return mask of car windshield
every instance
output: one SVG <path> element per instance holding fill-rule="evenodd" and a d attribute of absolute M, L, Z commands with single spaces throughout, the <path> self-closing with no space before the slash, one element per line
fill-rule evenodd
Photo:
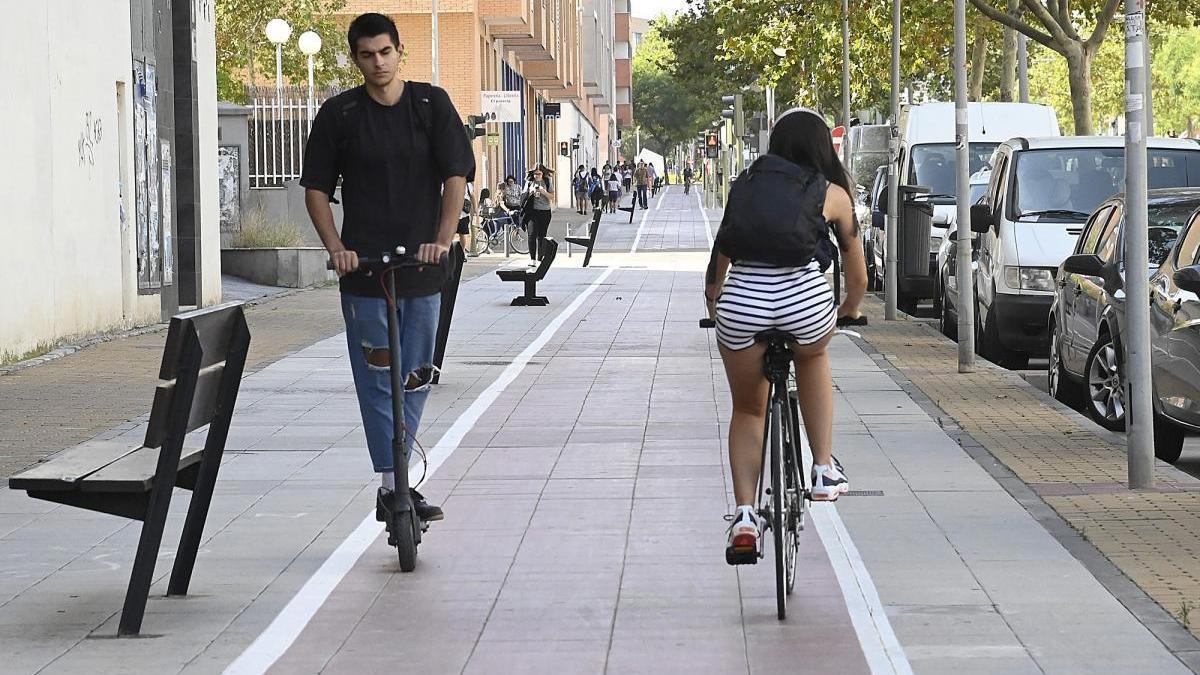
<path fill-rule="evenodd" d="M 1083 222 L 1102 201 L 1123 189 L 1124 177 L 1124 148 L 1062 148 L 1018 152 L 1015 161 L 1016 176 L 1013 192 L 1017 220 L 1049 222 Z M 1200 150 L 1171 150 L 1149 149 L 1148 188 L 1200 186 Z"/>
<path fill-rule="evenodd" d="M 942 144 L 921 144 L 913 147 L 909 180 L 911 184 L 931 187 L 931 195 L 948 195 L 952 201 L 956 191 L 956 165 L 955 148 L 952 142 Z M 999 143 L 970 143 L 969 147 L 970 159 L 969 174 L 973 174 L 988 165 L 991 157 Z"/>
<path fill-rule="evenodd" d="M 1151 268 L 1157 268 L 1164 261 L 1174 245 L 1182 229 L 1199 204 L 1193 202 L 1160 206 L 1150 206 L 1148 210 L 1148 261 Z"/>

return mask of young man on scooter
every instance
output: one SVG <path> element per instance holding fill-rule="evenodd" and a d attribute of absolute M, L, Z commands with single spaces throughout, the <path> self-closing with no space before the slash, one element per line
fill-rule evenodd
<path fill-rule="evenodd" d="M 395 23 L 383 14 L 366 13 L 353 20 L 348 29 L 350 56 L 364 77 L 364 84 L 325 101 L 315 118 L 305 150 L 302 178 L 307 210 L 339 276 L 350 361 L 368 446 L 375 472 L 380 473 L 379 508 L 390 511 L 395 482 L 391 444 L 393 432 L 387 327 L 387 302 L 379 278 L 358 271 L 358 252 L 373 258 L 400 245 L 426 265 L 396 270 L 396 302 L 400 334 L 400 366 L 405 380 L 403 405 L 407 447 L 410 454 L 434 374 L 433 358 L 440 307 L 440 292 L 448 272 L 446 260 L 462 208 L 466 183 L 474 178 L 475 158 L 458 113 L 444 90 L 426 83 L 402 81 L 397 74 L 404 51 Z M 424 521 L 442 520 L 443 511 L 412 490 L 416 513 Z M 340 236 L 335 224 L 330 204 L 340 177 L 344 215 Z"/>

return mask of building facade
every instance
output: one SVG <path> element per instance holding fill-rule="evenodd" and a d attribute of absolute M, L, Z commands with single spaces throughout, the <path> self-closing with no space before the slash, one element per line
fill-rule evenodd
<path fill-rule="evenodd" d="M 477 158 L 476 186 L 494 188 L 508 174 L 523 180 L 527 171 L 540 164 L 553 171 L 557 200 L 562 207 L 571 203 L 570 177 L 575 165 L 599 166 L 615 158 L 615 50 L 614 39 L 616 0 L 438 0 L 438 84 L 447 90 L 461 115 L 481 114 L 481 91 L 521 91 L 522 121 L 487 124 L 488 136 L 474 141 Z M 395 20 L 407 55 L 400 74 L 407 80 L 433 81 L 433 25 L 431 0 L 349 0 L 338 19 L 344 25 L 361 13 L 371 11 L 387 14 Z M 566 142 L 567 154 L 559 152 Z M 557 105 L 557 118 L 550 112 Z"/>
<path fill-rule="evenodd" d="M 6 161 L 0 164 L 0 179 L 6 187 L 4 235 L 9 260 L 0 270 L 0 363 L 42 351 L 65 338 L 162 321 L 183 306 L 215 304 L 220 301 L 219 225 L 217 219 L 215 42 L 212 0 L 49 0 L 38 3 L 13 3 L 0 34 L 0 80 L 13 95 L 0 100 L 0 123 L 7 132 Z"/>
<path fill-rule="evenodd" d="M 632 61 L 633 53 L 631 39 L 631 0 L 615 0 L 615 28 L 614 39 L 615 69 L 616 123 L 619 129 L 628 129 L 634 125 L 632 99 Z"/>

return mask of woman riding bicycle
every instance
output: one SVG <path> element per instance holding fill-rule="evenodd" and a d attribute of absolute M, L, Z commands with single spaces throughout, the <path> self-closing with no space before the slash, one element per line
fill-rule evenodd
<path fill-rule="evenodd" d="M 508 175 L 503 183 L 498 186 L 501 200 L 501 204 L 506 211 L 510 213 L 521 208 L 524 197 L 523 185 L 517 182 L 516 176 Z"/>
<path fill-rule="evenodd" d="M 760 523 L 754 505 L 763 458 L 764 427 L 769 385 L 763 371 L 764 344 L 755 341 L 756 334 L 773 328 L 791 334 L 799 404 L 813 456 L 811 499 L 818 501 L 834 501 L 848 490 L 848 481 L 832 457 L 833 387 L 826 347 L 834 333 L 836 320 L 841 317 L 859 318 L 859 304 L 866 290 L 866 269 L 846 171 L 835 153 L 827 123 L 814 112 L 795 108 L 780 117 L 770 135 L 768 160 L 820 182 L 807 184 L 795 183 L 796 190 L 827 184 L 823 195 L 815 193 L 811 224 L 792 216 L 798 223 L 819 229 L 823 238 L 831 225 L 844 261 L 847 296 L 839 308 L 817 260 L 797 266 L 768 265 L 751 260 L 732 260 L 720 251 L 720 231 L 705 292 L 717 322 L 717 337 L 733 400 L 729 450 L 737 508 L 729 534 L 729 546 L 759 545 Z M 722 230 L 731 218 L 727 210 Z"/>

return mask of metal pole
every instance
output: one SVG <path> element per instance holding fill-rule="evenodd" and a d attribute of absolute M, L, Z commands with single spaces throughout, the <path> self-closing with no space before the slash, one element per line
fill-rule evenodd
<path fill-rule="evenodd" d="M 434 86 L 439 86 L 441 83 L 441 79 L 438 74 L 441 70 L 438 63 L 438 0 L 432 0 L 433 4 L 429 15 L 431 23 L 430 27 L 433 35 L 433 50 L 430 56 L 433 58 L 433 76 L 431 80 Z"/>
<path fill-rule="evenodd" d="M 1147 35 L 1142 41 L 1144 46 L 1145 90 L 1144 94 L 1145 116 L 1145 136 L 1148 138 L 1156 136 L 1156 126 L 1153 101 L 1152 62 L 1151 46 Z"/>
<path fill-rule="evenodd" d="M 776 117 L 776 112 L 775 89 L 772 85 L 766 88 L 767 121 L 768 130 L 773 128 Z"/>
<path fill-rule="evenodd" d="M 308 124 L 310 131 L 314 116 L 314 59 L 313 55 L 308 55 Z"/>
<path fill-rule="evenodd" d="M 974 372 L 973 324 L 974 297 L 971 266 L 972 250 L 970 220 L 968 89 L 966 62 L 966 0 L 955 0 L 954 13 L 955 38 L 954 55 L 956 166 L 957 250 L 958 325 L 958 372 L 963 373 Z"/>
<path fill-rule="evenodd" d="M 1018 49 L 1017 54 L 1019 101 L 1023 103 L 1029 103 L 1028 57 L 1027 42 L 1027 37 L 1022 33 L 1018 33 L 1017 42 Z"/>
<path fill-rule="evenodd" d="M 1153 414 L 1150 389 L 1151 363 L 1149 348 L 1150 331 L 1148 265 L 1147 156 L 1144 97 L 1148 90 L 1144 45 L 1146 37 L 1145 0 L 1125 0 L 1126 30 L 1125 80 L 1127 85 L 1125 150 L 1126 178 L 1125 270 L 1127 325 L 1125 331 L 1126 375 L 1125 379 L 1128 476 L 1130 489 L 1151 488 L 1154 482 Z"/>
<path fill-rule="evenodd" d="M 283 167 L 282 156 L 284 149 L 281 143 L 283 131 L 282 98 L 282 73 L 281 58 L 282 44 L 276 44 L 276 107 L 272 138 L 272 165 L 281 182 L 283 178 Z"/>
<path fill-rule="evenodd" d="M 847 167 L 850 163 L 850 109 L 851 105 L 850 98 L 850 54 L 848 0 L 842 0 L 842 90 L 842 124 L 844 128 L 844 134 L 842 140 L 843 162 Z"/>
<path fill-rule="evenodd" d="M 898 245 L 898 213 L 899 201 L 898 196 L 899 124 L 900 110 L 899 99 L 900 79 L 899 75 L 901 0 L 892 0 L 892 61 L 891 84 L 891 110 L 892 128 L 890 148 L 891 159 L 888 170 L 888 211 L 886 232 L 885 281 L 885 320 L 897 320 L 897 293 L 898 289 L 896 249 Z"/>

